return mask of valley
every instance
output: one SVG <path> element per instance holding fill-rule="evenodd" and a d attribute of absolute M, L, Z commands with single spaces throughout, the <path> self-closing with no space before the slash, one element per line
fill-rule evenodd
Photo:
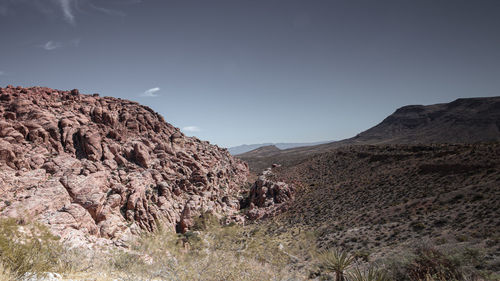
<path fill-rule="evenodd" d="M 40 87 L 26 88 L 9 86 L 0 90 L 0 217 L 0 279 L 45 280 L 329 280 L 346 274 L 352 280 L 367 280 L 370 271 L 384 280 L 496 280 L 500 271 L 500 167 L 499 98 L 459 99 L 449 104 L 403 107 L 374 127 L 350 139 L 336 142 L 281 150 L 275 146 L 264 146 L 237 156 L 231 156 L 227 150 L 182 133 L 149 108 L 132 101 Z M 345 269 L 339 270 L 333 265 L 343 255 L 349 259 Z M 41 256 L 37 262 L 28 259 L 31 255 Z M 45 278 L 47 272 L 53 272 L 54 279 Z"/>

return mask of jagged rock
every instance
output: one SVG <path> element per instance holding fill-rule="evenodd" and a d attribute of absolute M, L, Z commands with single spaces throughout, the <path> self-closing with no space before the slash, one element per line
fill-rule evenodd
<path fill-rule="evenodd" d="M 264 218 L 276 213 L 280 212 L 286 208 L 286 203 L 294 199 L 293 186 L 283 182 L 275 181 L 272 168 L 268 168 L 261 174 L 252 186 L 249 193 L 248 200 L 246 203 L 249 207 L 249 211 L 247 213 L 248 218 L 253 219 Z M 274 166 L 275 169 L 278 166 Z"/>
<path fill-rule="evenodd" d="M 171 230 L 186 231 L 192 224 L 193 219 L 201 213 L 210 212 L 219 217 L 236 217 L 239 206 L 237 198 L 248 173 L 248 166 L 242 161 L 232 158 L 226 150 L 192 137 L 187 137 L 152 110 L 135 102 L 96 95 L 81 95 L 78 90 L 60 91 L 41 87 L 25 88 L 9 86 L 0 90 L 0 216 L 24 216 L 44 222 L 65 241 L 80 245 L 101 241 L 109 241 L 116 244 L 143 230 L 151 231 L 158 228 L 158 223 Z"/>
<path fill-rule="evenodd" d="M 143 144 L 139 143 L 135 143 L 134 145 L 133 152 L 133 156 L 136 162 L 141 166 L 145 168 L 149 168 L 150 157 L 146 147 Z"/>

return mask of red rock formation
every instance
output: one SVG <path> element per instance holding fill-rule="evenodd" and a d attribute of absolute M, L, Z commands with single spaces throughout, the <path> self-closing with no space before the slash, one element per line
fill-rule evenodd
<path fill-rule="evenodd" d="M 0 216 L 23 216 L 39 220 L 47 224 L 64 239 L 79 242 L 95 241 L 99 238 L 107 238 L 116 241 L 127 238 L 141 229 L 152 231 L 162 224 L 172 230 L 184 231 L 191 226 L 193 218 L 203 212 L 211 212 L 219 216 L 230 216 L 239 210 L 238 196 L 240 187 L 246 180 L 248 168 L 244 162 L 231 157 L 227 151 L 193 137 L 187 137 L 152 110 L 135 102 L 109 97 L 79 94 L 78 90 L 62 91 L 39 87 L 25 88 L 8 86 L 0 89 Z"/>
<path fill-rule="evenodd" d="M 271 168 L 268 168 L 261 174 L 252 186 L 249 193 L 248 202 L 249 210 L 247 213 L 248 218 L 253 220 L 261 218 L 265 218 L 280 212 L 287 208 L 287 203 L 294 199 L 293 186 L 284 182 L 280 182 L 274 179 L 274 175 Z M 273 165 L 273 168 L 280 167 L 277 165 Z"/>

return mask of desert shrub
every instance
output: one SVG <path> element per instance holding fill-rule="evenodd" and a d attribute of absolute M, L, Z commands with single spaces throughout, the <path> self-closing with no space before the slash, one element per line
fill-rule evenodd
<path fill-rule="evenodd" d="M 430 276 L 437 278 L 443 278 L 446 280 L 452 280 L 459 279 L 461 275 L 459 269 L 459 264 L 440 251 L 433 247 L 422 246 L 422 247 L 417 248 L 415 254 L 416 256 L 412 263 L 409 264 L 407 272 L 410 278 L 414 280 L 422 280 L 427 278 Z"/>
<path fill-rule="evenodd" d="M 256 225 L 244 226 L 235 225 L 227 226 L 222 226 L 210 218 L 200 218 L 198 230 L 189 231 L 184 234 L 178 234 L 161 229 L 153 233 L 145 233 L 138 240 L 131 244 L 131 250 L 114 252 L 108 270 L 124 280 L 148 280 L 156 278 L 160 280 L 273 280 L 304 279 L 295 277 L 301 274 L 290 267 L 294 262 L 294 254 L 305 250 L 307 242 L 302 242 L 302 236 L 308 236 L 307 232 L 295 235 L 295 243 L 285 243 L 284 239 L 266 232 L 266 229 Z M 297 245 L 302 245 L 303 248 L 291 249 Z M 214 222 L 206 224 L 202 220 L 208 220 Z"/>
<path fill-rule="evenodd" d="M 486 261 L 485 260 L 485 255 L 480 249 L 474 248 L 466 248 L 461 251 L 461 252 L 454 256 L 452 256 L 452 259 L 455 259 L 458 264 L 462 265 L 466 265 L 477 268 L 482 268 L 484 265 Z"/>
<path fill-rule="evenodd" d="M 445 251 L 429 245 L 417 246 L 413 253 L 409 253 L 404 256 L 396 257 L 385 262 L 385 267 L 392 280 L 412 280 L 440 281 L 444 280 L 448 281 L 477 280 L 498 280 L 486 271 L 482 271 L 486 262 L 484 253 L 481 249 L 461 248 L 455 248 Z"/>
<path fill-rule="evenodd" d="M 290 259 L 290 256 L 283 251 L 281 241 L 278 236 L 270 235 L 263 230 L 255 226 L 243 227 L 236 225 L 231 226 L 225 226 L 213 231 L 208 234 L 210 241 L 209 251 L 215 251 L 232 252 L 239 257 L 251 258 L 261 263 L 268 263 L 274 266 L 282 267 L 286 265 Z"/>
<path fill-rule="evenodd" d="M 392 280 L 413 280 L 417 281 L 424 280 L 470 280 L 468 278 L 475 278 L 478 276 L 473 268 L 471 270 L 470 266 L 477 263 L 480 259 L 477 251 L 458 250 L 454 253 L 445 252 L 429 245 L 420 245 L 412 253 L 405 256 L 397 257 L 387 262 L 385 266 Z"/>
<path fill-rule="evenodd" d="M 356 259 L 364 261 L 364 262 L 368 262 L 369 260 L 370 252 L 367 250 L 357 250 L 359 251 L 355 251 L 353 254 Z"/>
<path fill-rule="evenodd" d="M 348 280 L 351 281 L 388 281 L 390 280 L 386 272 L 372 265 L 371 265 L 366 269 L 362 270 L 358 267 L 356 267 L 346 275 L 348 275 Z"/>
<path fill-rule="evenodd" d="M 354 256 L 350 255 L 348 252 L 337 249 L 333 249 L 331 250 L 326 250 L 318 253 L 317 257 L 320 263 L 320 267 L 329 272 L 335 273 L 337 281 L 344 281 L 345 279 L 344 275 L 346 270 L 351 266 L 354 261 Z"/>
<path fill-rule="evenodd" d="M 131 268 L 132 267 L 140 266 L 144 266 L 144 262 L 138 254 L 131 252 L 121 251 L 119 251 L 114 254 L 110 260 L 112 267 L 118 270 L 123 271 Z"/>
<path fill-rule="evenodd" d="M 470 239 L 469 238 L 468 236 L 464 234 L 459 234 L 461 235 L 458 235 L 455 237 L 458 242 L 466 242 Z"/>
<path fill-rule="evenodd" d="M 425 229 L 425 225 L 421 222 L 417 221 L 414 221 L 410 223 L 410 226 L 413 230 L 418 232 L 424 229 Z"/>
<path fill-rule="evenodd" d="M 0 262 L 5 270 L 9 271 L 16 276 L 22 276 L 28 272 L 33 273 L 45 272 L 52 270 L 63 270 L 66 266 L 64 261 L 60 259 L 63 249 L 57 238 L 51 234 L 47 227 L 38 223 L 22 223 L 12 218 L 0 219 Z"/>
<path fill-rule="evenodd" d="M 8 268 L 5 268 L 1 262 L 0 265 L 0 280 L 7 281 L 11 281 L 15 280 L 15 277 Z"/>
<path fill-rule="evenodd" d="M 206 212 L 202 214 L 199 217 L 194 219 L 194 223 L 192 228 L 190 228 L 194 231 L 205 231 L 210 230 L 214 228 L 216 228 L 221 225 L 219 221 L 213 214 Z"/>

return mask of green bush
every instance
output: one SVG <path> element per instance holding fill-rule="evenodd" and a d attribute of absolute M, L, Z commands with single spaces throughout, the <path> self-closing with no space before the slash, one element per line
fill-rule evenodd
<path fill-rule="evenodd" d="M 44 225 L 37 223 L 24 223 L 12 218 L 0 219 L 0 262 L 4 269 L 9 271 L 16 276 L 23 276 L 26 272 L 35 273 L 44 272 L 52 270 L 62 271 L 65 266 L 64 262 L 60 259 L 63 249 L 57 237 L 53 236 L 50 232 Z"/>

